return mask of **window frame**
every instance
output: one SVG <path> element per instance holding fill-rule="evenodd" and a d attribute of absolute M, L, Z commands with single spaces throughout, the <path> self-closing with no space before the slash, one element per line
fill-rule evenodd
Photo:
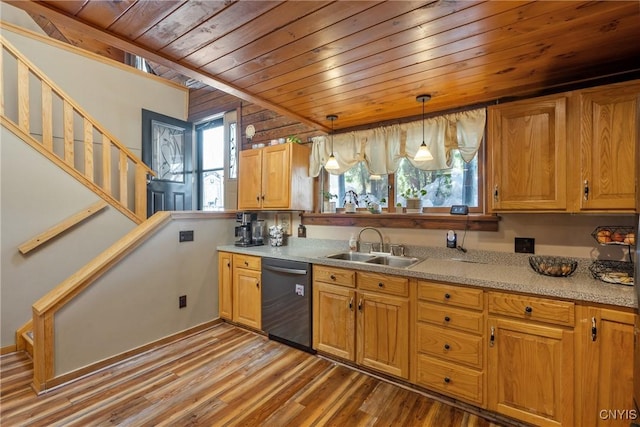
<path fill-rule="evenodd" d="M 224 159 L 227 154 L 225 149 L 223 148 L 223 164 L 221 168 L 209 169 L 204 170 L 203 161 L 204 163 L 203 154 L 203 131 L 215 127 L 222 127 L 224 136 L 224 117 L 220 116 L 195 125 L 196 136 L 197 167 L 196 171 L 197 177 L 196 181 L 197 183 L 197 209 L 200 211 L 204 211 L 203 201 L 204 197 L 203 193 L 204 189 L 204 183 L 203 181 L 204 173 L 215 171 L 222 171 L 224 177 L 225 170 L 224 163 Z M 223 142 L 223 146 L 224 148 L 224 140 Z"/>

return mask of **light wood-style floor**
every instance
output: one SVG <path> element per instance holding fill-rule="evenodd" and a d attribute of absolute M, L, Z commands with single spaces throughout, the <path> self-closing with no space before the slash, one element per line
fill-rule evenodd
<path fill-rule="evenodd" d="M 284 426 L 331 425 L 344 427 L 359 425 L 394 426 L 495 426 L 499 425 L 432 399 L 422 394 L 387 382 L 320 357 L 311 355 L 270 340 L 262 336 L 224 322 L 200 333 L 120 363 L 40 396 L 36 395 L 30 387 L 32 369 L 30 357 L 23 352 L 6 355 L 0 358 L 0 423 L 3 427 L 16 426 L 210 426 L 233 425 L 258 426 Z"/>

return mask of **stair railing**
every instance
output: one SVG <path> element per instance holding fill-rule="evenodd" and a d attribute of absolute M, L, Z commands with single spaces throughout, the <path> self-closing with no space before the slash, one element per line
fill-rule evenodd
<path fill-rule="evenodd" d="M 147 215 L 146 194 L 147 177 L 155 174 L 148 166 L 86 112 L 40 70 L 9 43 L 4 37 L 0 36 L 0 115 L 4 126 L 80 181 L 138 224 L 145 220 Z M 7 87 L 7 80 L 17 80 L 17 88 Z M 11 74 L 12 79 L 5 79 L 5 74 Z M 7 104 L 15 99 L 15 103 Z"/>

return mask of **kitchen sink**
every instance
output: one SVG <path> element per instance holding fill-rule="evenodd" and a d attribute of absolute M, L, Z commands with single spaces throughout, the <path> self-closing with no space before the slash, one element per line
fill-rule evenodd
<path fill-rule="evenodd" d="M 325 256 L 327 258 L 352 262 L 383 265 L 391 267 L 406 268 L 411 266 L 423 260 L 422 259 L 404 256 L 396 256 L 384 254 L 371 254 L 355 252 L 343 252 Z"/>
<path fill-rule="evenodd" d="M 390 256 L 379 256 L 367 261 L 367 263 L 385 265 L 391 267 L 408 267 L 422 260 L 417 258 L 412 257 L 400 256 Z"/>
<path fill-rule="evenodd" d="M 327 258 L 335 259 L 340 260 L 360 262 L 367 262 L 377 257 L 374 255 L 356 252 L 343 252 L 335 254 L 331 255 L 328 255 Z"/>

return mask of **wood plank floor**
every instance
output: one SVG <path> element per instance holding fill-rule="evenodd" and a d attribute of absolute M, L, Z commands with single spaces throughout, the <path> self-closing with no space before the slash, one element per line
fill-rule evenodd
<path fill-rule="evenodd" d="M 223 322 L 205 331 L 120 363 L 37 397 L 30 387 L 32 365 L 29 356 L 22 351 L 0 357 L 0 422 L 1 426 L 213 426 L 232 425 L 255 426 L 365 426 L 496 426 L 500 425 L 432 399 L 420 393 L 400 387 L 317 356 L 311 355 L 270 340 L 263 336 Z"/>

